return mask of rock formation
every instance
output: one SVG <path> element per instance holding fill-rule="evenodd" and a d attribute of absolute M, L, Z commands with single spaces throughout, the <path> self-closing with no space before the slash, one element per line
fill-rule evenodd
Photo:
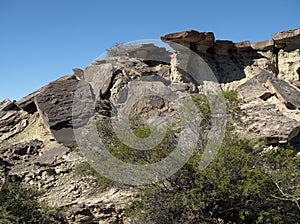
<path fill-rule="evenodd" d="M 87 67 L 74 69 L 74 74 L 63 77 L 51 83 L 15 102 L 7 100 L 0 103 L 0 163 L 2 171 L 0 178 L 1 187 L 6 178 L 13 175 L 17 176 L 22 182 L 47 191 L 40 199 L 65 210 L 65 214 L 69 223 L 130 223 L 124 215 L 124 205 L 134 194 L 130 188 L 114 189 L 99 189 L 95 182 L 95 177 L 91 175 L 81 176 L 76 175 L 76 167 L 86 161 L 76 147 L 72 117 L 81 121 L 76 125 L 85 125 L 93 116 L 100 120 L 106 120 L 114 115 L 115 109 L 133 96 L 130 94 L 139 94 L 140 89 L 135 89 L 129 83 L 134 80 L 155 83 L 156 90 L 162 92 L 168 89 L 182 98 L 191 94 L 200 95 L 202 87 L 189 75 L 176 67 L 176 52 L 170 52 L 164 48 L 150 44 L 128 47 L 120 56 L 97 60 Z M 243 131 L 253 136 L 266 140 L 266 144 L 284 144 L 290 142 L 299 150 L 300 114 L 300 29 L 282 32 L 273 35 L 271 40 L 254 43 L 247 41 L 237 43 L 227 40 L 216 40 L 213 32 L 200 32 L 192 30 L 165 35 L 160 39 L 169 44 L 176 43 L 189 48 L 201 56 L 214 72 L 223 89 L 235 89 L 243 101 L 242 108 Z M 136 103 L 130 111 L 130 115 L 139 117 L 145 122 L 151 120 L 151 116 L 161 116 L 163 121 L 173 119 L 175 103 L 158 97 L 149 96 Z M 79 99 L 84 106 L 79 110 L 72 110 L 76 88 L 83 88 Z M 91 106 L 95 109 L 90 111 L 83 109 Z"/>

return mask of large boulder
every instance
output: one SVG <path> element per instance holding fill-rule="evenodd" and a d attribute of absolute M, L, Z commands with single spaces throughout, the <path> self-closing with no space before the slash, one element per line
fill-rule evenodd
<path fill-rule="evenodd" d="M 244 101 L 248 102 L 259 98 L 265 100 L 270 97 L 272 93 L 265 85 L 265 84 L 269 78 L 270 80 L 273 76 L 273 75 L 265 71 L 256 71 L 259 73 L 250 79 L 246 82 L 237 87 L 237 93 L 242 97 Z"/>
<path fill-rule="evenodd" d="M 74 76 L 70 76 L 50 83 L 35 97 L 35 103 L 42 119 L 45 125 L 51 132 L 54 138 L 59 142 L 67 144 L 71 143 L 75 140 L 74 137 L 72 125 L 72 111 L 73 99 L 76 88 L 78 83 L 78 78 L 77 80 Z"/>
<path fill-rule="evenodd" d="M 206 52 L 206 50 L 214 46 L 215 37 L 214 36 L 213 32 L 200 32 L 193 30 L 188 30 L 186 31 L 168 34 L 164 36 L 161 37 L 161 40 L 168 43 L 172 43 L 172 42 L 183 45 L 196 51 L 197 52 Z"/>
<path fill-rule="evenodd" d="M 274 92 L 279 100 L 289 109 L 300 109 L 300 91 L 292 86 L 287 82 L 286 81 L 273 78 L 267 80 L 266 85 L 271 91 L 272 92 Z"/>
<path fill-rule="evenodd" d="M 168 63 L 170 63 L 171 58 L 170 56 L 170 52 L 169 52 L 163 47 L 158 47 L 153 44 L 142 44 L 135 46 L 131 46 L 125 49 L 126 55 L 132 58 L 139 58 L 147 60 L 153 60 L 160 61 Z"/>
<path fill-rule="evenodd" d="M 165 41 L 174 41 L 172 42 L 180 41 L 184 41 L 192 43 L 207 42 L 214 42 L 214 34 L 211 32 L 200 32 L 193 30 L 187 30 L 187 31 L 172 33 L 161 37 L 162 40 Z"/>
<path fill-rule="evenodd" d="M 296 44 L 296 45 L 300 44 L 300 28 L 297 28 L 297 29 L 280 32 L 272 35 L 273 40 L 274 40 L 277 47 L 283 46 Z"/>

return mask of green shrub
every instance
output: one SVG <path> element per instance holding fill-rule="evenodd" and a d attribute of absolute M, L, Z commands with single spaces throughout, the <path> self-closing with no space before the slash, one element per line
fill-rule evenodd
<path fill-rule="evenodd" d="M 164 138 L 160 144 L 149 150 L 137 150 L 131 148 L 125 144 L 123 144 L 113 132 L 113 130 L 110 121 L 106 120 L 102 120 L 97 122 L 98 131 L 101 139 L 106 146 L 106 147 L 114 157 L 118 158 L 118 159 L 128 163 L 139 164 L 152 163 L 160 160 L 166 157 L 175 147 L 177 142 L 176 133 L 171 127 L 167 129 L 166 134 Z M 135 128 L 133 132 L 134 135 L 140 138 L 144 138 L 148 137 L 151 132 L 149 127 L 138 124 L 137 125 L 137 121 L 133 121 Z"/>
<path fill-rule="evenodd" d="M 197 152 L 184 167 L 166 180 L 146 187 L 139 187 L 140 193 L 138 198 L 126 206 L 125 213 L 138 223 L 219 223 L 220 219 L 227 223 L 299 223 L 300 217 L 299 199 L 300 169 L 300 158 L 295 156 L 295 151 L 286 148 L 266 153 L 263 151 L 264 143 L 254 139 L 241 138 L 234 130 L 234 122 L 240 122 L 241 114 L 240 101 L 234 91 L 223 92 L 226 101 L 227 111 L 229 119 L 226 134 L 217 156 L 205 170 L 199 170 L 199 164 L 203 147 L 200 143 Z M 114 156 L 125 162 L 142 164 L 155 162 L 165 157 L 177 146 L 177 129 L 169 128 L 167 134 L 161 144 L 151 150 L 143 151 L 134 150 L 121 143 L 112 131 L 111 124 L 107 121 L 98 123 L 99 132 L 107 147 Z M 210 125 L 210 112 L 209 103 L 205 97 L 193 95 L 192 99 L 203 117 L 201 127 L 205 131 Z M 139 127 L 133 132 L 137 136 L 143 138 L 149 136 L 149 130 L 146 126 L 135 125 Z"/>
<path fill-rule="evenodd" d="M 27 223 L 39 224 L 66 223 L 63 218 L 59 211 L 55 208 L 49 207 L 42 203 L 40 203 L 37 199 L 42 193 L 32 188 L 28 188 L 16 182 L 6 184 L 1 188 L 0 195 L 0 223 L 6 224 Z"/>
<path fill-rule="evenodd" d="M 232 90 L 228 91 L 224 91 L 223 94 L 223 95 L 226 101 L 226 110 L 227 112 L 235 122 L 239 122 L 241 121 L 242 111 L 240 107 L 242 101 L 238 96 L 236 92 Z"/>
<path fill-rule="evenodd" d="M 101 189 L 105 189 L 109 187 L 115 186 L 118 184 L 113 181 L 105 177 L 100 175 L 88 162 L 83 162 L 76 165 L 73 170 L 76 175 L 84 177 L 85 176 L 92 176 L 95 178 L 95 182 L 99 188 L 100 187 Z"/>
<path fill-rule="evenodd" d="M 123 43 L 116 43 L 115 45 L 110 48 L 106 50 L 107 57 L 110 57 L 121 56 L 125 55 L 126 45 Z"/>
<path fill-rule="evenodd" d="M 141 193 L 142 200 L 135 204 L 133 203 L 126 209 L 135 211 L 134 213 L 126 212 L 129 214 L 133 214 L 138 217 L 140 221 L 152 223 L 216 223 L 219 218 L 226 222 L 240 223 L 297 223 L 300 219 L 300 211 L 297 206 L 300 178 L 294 173 L 299 170 L 299 159 L 290 153 L 283 153 L 286 155 L 279 160 L 277 155 L 262 155 L 258 149 L 261 144 L 257 141 L 242 139 L 233 132 L 229 131 L 217 156 L 213 162 L 204 170 L 199 170 L 198 167 L 201 156 L 196 154 L 181 170 L 164 182 L 149 186 L 147 190 L 143 189 Z M 274 165 L 271 170 L 276 167 L 275 173 L 271 172 L 262 164 L 267 161 Z M 277 183 L 289 194 L 283 196 L 281 190 L 277 187 Z"/>

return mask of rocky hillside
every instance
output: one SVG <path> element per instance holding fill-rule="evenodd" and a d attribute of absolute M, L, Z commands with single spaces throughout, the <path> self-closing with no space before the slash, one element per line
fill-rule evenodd
<path fill-rule="evenodd" d="M 1 187 L 5 186 L 12 178 L 27 186 L 31 186 L 44 191 L 39 200 L 62 210 L 67 223 L 131 223 L 124 213 L 125 205 L 135 197 L 135 192 L 131 186 L 112 187 L 103 185 L 104 179 L 92 172 L 86 161 L 76 144 L 76 138 L 73 131 L 74 113 L 81 122 L 86 123 L 92 118 L 98 121 L 106 121 L 115 116 L 115 105 L 123 104 L 134 95 L 143 94 L 143 89 L 134 89 L 130 83 L 135 80 L 154 83 L 156 91 L 161 92 L 168 88 L 181 97 L 203 95 L 201 85 L 189 74 L 177 67 L 178 53 L 152 44 L 129 46 L 118 56 L 97 60 L 84 69 L 73 69 L 74 74 L 62 77 L 17 101 L 6 100 L 0 103 L 0 149 Z M 162 41 L 171 45 L 176 43 L 186 47 L 201 56 L 214 73 L 223 90 L 235 90 L 242 100 L 241 111 L 242 125 L 237 125 L 240 134 L 264 140 L 267 147 L 273 148 L 281 144 L 291 143 L 296 151 L 300 149 L 300 29 L 282 32 L 273 35 L 271 40 L 254 43 L 247 41 L 237 43 L 227 40 L 216 40 L 213 32 L 199 32 L 192 30 L 161 36 Z M 158 97 L 148 96 L 134 104 L 128 111 L 133 117 L 138 116 L 144 123 L 156 115 L 166 120 L 174 120 L 175 102 Z M 81 107 L 82 111 L 74 111 L 74 97 L 81 81 L 85 82 L 90 92 L 82 95 L 82 103 L 88 107 L 93 101 L 94 111 L 84 110 L 85 106 Z M 108 137 L 107 144 L 111 144 Z"/>

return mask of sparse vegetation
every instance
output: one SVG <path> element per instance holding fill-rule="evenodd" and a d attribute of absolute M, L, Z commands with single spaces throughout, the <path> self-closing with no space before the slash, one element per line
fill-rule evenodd
<path fill-rule="evenodd" d="M 94 180 L 98 187 L 102 189 L 105 189 L 112 186 L 117 186 L 118 184 L 111 180 L 107 178 L 102 176 L 87 162 L 83 162 L 74 167 L 74 172 L 75 174 L 83 177 L 86 176 L 90 176 L 94 177 Z"/>
<path fill-rule="evenodd" d="M 130 217 L 134 223 L 254 223 L 299 223 L 300 217 L 300 209 L 299 205 L 300 195 L 300 158 L 296 156 L 296 152 L 287 147 L 269 151 L 264 150 L 264 143 L 255 139 L 249 140 L 238 135 L 230 121 L 226 131 L 226 136 L 216 158 L 205 170 L 199 170 L 199 164 L 203 150 L 200 143 L 197 152 L 182 169 L 166 180 L 148 186 L 136 188 L 140 192 L 135 200 L 126 206 L 125 214 Z M 177 142 L 177 136 L 176 129 L 169 128 L 166 136 L 160 145 L 148 151 L 133 150 L 120 142 L 113 132 L 109 120 L 98 122 L 98 130 L 107 147 L 113 155 L 123 161 L 139 164 L 155 162 L 167 156 L 174 148 Z M 234 92 L 224 92 L 227 106 L 227 111 L 232 119 L 239 122 L 241 113 L 239 100 Z M 206 129 L 210 124 L 210 110 L 209 105 L 205 97 L 194 97 L 193 101 L 200 110 L 205 120 L 201 127 Z M 100 176 L 86 163 L 77 168 L 77 173 L 94 175 L 102 187 L 112 186 L 110 181 Z M 141 138 L 149 137 L 149 130 L 147 126 L 137 125 L 135 120 L 135 135 Z"/>
<path fill-rule="evenodd" d="M 141 222 L 148 223 L 218 223 L 217 220 L 222 219 L 226 223 L 230 222 L 235 223 L 296 223 L 300 220 L 299 197 L 299 183 L 300 179 L 299 172 L 300 160 L 295 158 L 295 153 L 289 151 L 278 157 L 278 153 L 269 153 L 263 156 L 259 153 L 260 142 L 252 140 L 242 139 L 238 137 L 235 133 L 231 131 L 227 133 L 226 138 L 217 157 L 205 170 L 199 170 L 198 167 L 201 156 L 196 155 L 178 172 L 163 183 L 157 183 L 141 191 L 141 199 L 127 206 L 127 214 Z M 267 157 L 269 162 L 277 167 L 272 167 L 272 176 L 262 163 Z M 276 160 L 275 165 L 273 160 Z"/>
<path fill-rule="evenodd" d="M 178 172 L 163 182 L 157 183 L 141 190 L 140 197 L 126 207 L 126 213 L 137 223 L 219 223 L 221 219 L 226 223 L 299 223 L 300 217 L 299 199 L 300 167 L 300 158 L 295 156 L 295 151 L 281 148 L 276 151 L 271 151 L 263 154 L 264 143 L 254 139 L 250 140 L 240 137 L 229 123 L 225 139 L 217 156 L 211 164 L 204 170 L 198 169 L 201 154 L 196 155 Z M 227 92 L 223 94 L 227 102 L 227 109 L 233 119 L 238 119 L 241 112 L 239 108 L 239 100 L 234 92 Z M 198 98 L 194 98 L 194 100 L 205 116 L 209 119 L 209 112 L 208 103 Z"/>
<path fill-rule="evenodd" d="M 110 57 L 121 56 L 125 54 L 126 45 L 123 43 L 116 43 L 115 45 L 108 49 L 106 51 L 107 56 Z"/>
<path fill-rule="evenodd" d="M 32 188 L 28 188 L 17 182 L 10 182 L 12 183 L 7 183 L 1 188 L 0 193 L 0 224 L 15 224 L 22 223 L 43 224 L 62 223 L 66 223 L 59 210 L 55 208 L 50 207 L 38 201 L 37 199 L 42 193 Z"/>

